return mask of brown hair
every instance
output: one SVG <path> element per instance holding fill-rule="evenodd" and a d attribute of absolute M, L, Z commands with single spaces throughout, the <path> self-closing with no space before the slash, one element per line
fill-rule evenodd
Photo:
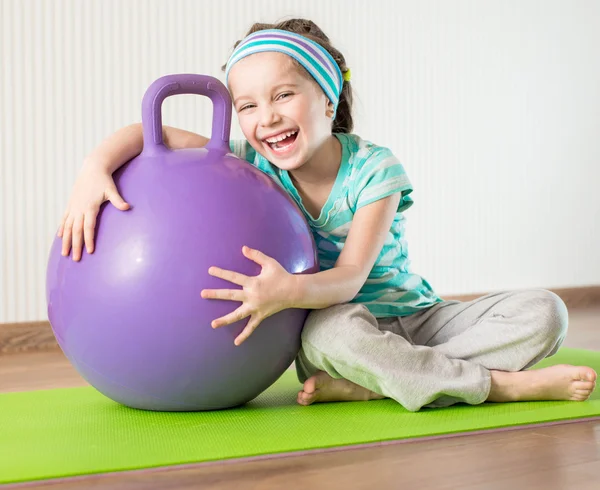
<path fill-rule="evenodd" d="M 314 22 L 304 19 L 291 19 L 275 24 L 254 23 L 244 37 L 258 31 L 269 29 L 278 29 L 288 31 L 302 35 L 318 43 L 331 55 L 338 65 L 343 75 L 348 71 L 344 56 L 332 45 L 328 37 Z M 336 114 L 332 127 L 332 132 L 343 133 L 351 133 L 353 129 L 352 108 L 353 100 L 352 89 L 349 81 L 344 81 L 342 91 L 340 96 Z M 234 50 L 241 41 L 239 39 L 234 46 Z M 302 66 L 295 60 L 292 60 L 300 67 Z M 221 68 L 225 71 L 225 65 Z"/>

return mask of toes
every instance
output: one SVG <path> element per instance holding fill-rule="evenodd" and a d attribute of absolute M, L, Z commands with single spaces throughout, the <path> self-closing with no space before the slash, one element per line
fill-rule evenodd
<path fill-rule="evenodd" d="M 307 394 L 311 394 L 315 392 L 317 389 L 317 380 L 316 376 L 312 376 L 312 377 L 305 381 L 303 387 L 303 392 Z"/>
<path fill-rule="evenodd" d="M 585 394 L 579 394 L 575 393 L 577 394 L 572 395 L 571 398 L 572 401 L 586 401 L 589 397 L 590 394 L 589 393 Z"/>
<path fill-rule="evenodd" d="M 315 401 L 316 399 L 316 393 L 307 393 L 304 391 L 300 391 L 298 392 L 297 401 L 298 403 L 305 406 L 309 405 Z"/>
<path fill-rule="evenodd" d="M 591 392 L 596 384 L 594 382 L 586 381 L 576 381 L 572 383 L 572 387 L 574 391 L 581 390 L 586 390 Z"/>
<path fill-rule="evenodd" d="M 302 391 L 301 390 L 298 394 L 297 399 L 297 403 L 301 405 L 305 405 L 307 404 L 306 402 Z"/>
<path fill-rule="evenodd" d="M 596 373 L 593 369 L 586 367 L 580 367 L 579 370 L 578 379 L 582 381 L 595 382 L 597 378 L 597 374 Z"/>
<path fill-rule="evenodd" d="M 571 399 L 578 401 L 584 401 L 588 399 L 594 390 L 596 385 L 595 381 L 574 381 L 571 386 L 572 395 Z"/>

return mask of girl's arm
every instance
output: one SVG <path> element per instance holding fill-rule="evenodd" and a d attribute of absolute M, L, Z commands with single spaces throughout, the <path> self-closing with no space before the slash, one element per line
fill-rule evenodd
<path fill-rule="evenodd" d="M 72 250 L 72 258 L 76 261 L 80 260 L 84 243 L 89 254 L 93 253 L 96 218 L 102 203 L 109 201 L 119 210 L 125 211 L 130 208 L 119 193 L 112 177 L 113 173 L 124 164 L 139 154 L 143 148 L 142 124 L 132 124 L 115 132 L 100 144 L 86 159 L 74 186 L 57 234 L 62 240 L 62 254 L 66 257 Z M 174 149 L 204 146 L 209 140 L 204 137 L 184 130 L 163 126 L 163 139 L 166 146 Z"/>
<path fill-rule="evenodd" d="M 201 290 L 201 297 L 207 299 L 215 299 L 242 302 L 238 308 L 224 316 L 213 320 L 211 324 L 214 329 L 225 326 L 249 317 L 245 328 L 233 342 L 238 345 L 245 341 L 265 318 L 285 309 L 292 308 L 321 309 L 337 304 L 350 302 L 357 294 L 365 282 L 383 246 L 390 229 L 401 198 L 401 192 L 396 193 L 360 208 L 355 215 L 344 247 L 333 269 L 312 274 L 290 274 L 274 259 L 265 255 L 260 251 L 243 247 L 243 255 L 261 266 L 260 275 L 251 277 L 237 272 L 213 267 L 209 268 L 209 274 L 242 287 L 234 289 Z"/>
<path fill-rule="evenodd" d="M 390 229 L 400 201 L 402 193 L 398 192 L 388 197 L 384 198 L 360 208 L 355 215 L 343 249 L 333 269 L 312 274 L 300 275 L 294 275 L 294 284 L 290 308 L 322 309 L 337 304 L 350 302 L 358 293 L 364 284 L 383 246 Z"/>
<path fill-rule="evenodd" d="M 97 170 L 102 170 L 111 174 L 128 161 L 140 154 L 143 148 L 143 135 L 141 123 L 135 123 L 120 129 L 104 140 L 85 160 L 85 166 L 93 166 Z M 173 149 L 200 147 L 205 146 L 209 140 L 203 136 L 187 131 L 163 125 L 163 139 L 166 146 Z"/>

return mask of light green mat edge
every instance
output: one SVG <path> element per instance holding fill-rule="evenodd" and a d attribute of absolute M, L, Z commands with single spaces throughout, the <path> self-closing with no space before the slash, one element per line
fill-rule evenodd
<path fill-rule="evenodd" d="M 160 413 L 135 410 L 116 404 L 89 387 L 0 394 L 0 483 L 7 483 L 218 460 L 455 433 L 545 422 L 600 416 L 600 394 L 596 392 L 588 402 L 529 402 L 472 406 L 462 405 L 410 413 L 391 400 L 319 404 L 304 408 L 294 403 L 300 386 L 293 370 L 288 370 L 271 388 L 242 408 L 213 412 L 181 413 Z M 600 352 L 564 348 L 556 355 L 535 367 L 562 363 L 588 365 L 600 372 Z"/>

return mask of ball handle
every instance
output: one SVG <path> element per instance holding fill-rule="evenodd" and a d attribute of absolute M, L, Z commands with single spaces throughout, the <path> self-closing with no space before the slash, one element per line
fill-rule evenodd
<path fill-rule="evenodd" d="M 144 141 L 144 153 L 151 153 L 156 151 L 165 150 L 162 132 L 162 103 L 166 97 L 181 94 L 194 94 L 208 96 L 213 101 L 213 111 L 212 134 L 206 148 L 230 152 L 229 141 L 231 124 L 232 104 L 230 96 L 225 86 L 214 77 L 196 74 L 175 74 L 161 77 L 153 82 L 146 91 L 142 103 L 142 121 Z"/>

